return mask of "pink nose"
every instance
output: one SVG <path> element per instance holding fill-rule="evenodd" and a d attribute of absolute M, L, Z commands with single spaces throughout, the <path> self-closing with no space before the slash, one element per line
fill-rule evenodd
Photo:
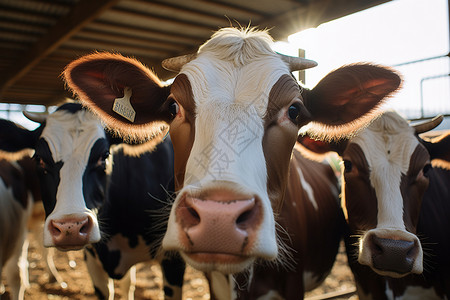
<path fill-rule="evenodd" d="M 219 201 L 215 200 L 206 200 L 190 197 L 186 197 L 177 208 L 177 220 L 182 230 L 181 242 L 187 251 L 193 253 L 210 253 L 238 255 L 245 255 L 247 250 L 251 248 L 256 238 L 257 231 L 262 218 L 262 211 L 258 202 L 254 198 L 246 200 Z"/>
<path fill-rule="evenodd" d="M 55 246 L 62 249 L 67 250 L 74 250 L 79 249 L 83 247 L 89 243 L 89 236 L 91 231 L 93 227 L 93 224 L 90 218 L 86 216 L 87 217 L 77 218 L 71 217 L 71 218 L 56 220 L 51 220 L 49 224 L 49 230 L 53 241 Z"/>

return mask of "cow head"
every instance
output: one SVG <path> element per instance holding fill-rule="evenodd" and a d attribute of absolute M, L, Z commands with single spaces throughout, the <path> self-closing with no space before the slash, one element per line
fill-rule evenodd
<path fill-rule="evenodd" d="M 412 126 L 395 112 L 389 111 L 377 119 L 368 127 L 349 140 L 332 144 L 316 143 L 306 138 L 299 138 L 303 145 L 316 152 L 337 151 L 343 161 L 343 175 L 342 198 L 351 232 L 360 234 L 359 247 L 357 255 L 359 264 L 370 266 L 376 273 L 397 278 L 413 273 L 420 275 L 423 271 L 423 252 L 421 243 L 416 233 L 422 201 L 429 183 L 429 176 L 433 173 L 432 159 L 449 160 L 448 151 L 441 151 L 449 148 L 450 136 L 431 143 L 422 139 L 417 134 L 432 129 L 442 121 L 442 116 L 420 125 Z"/>
<path fill-rule="evenodd" d="M 44 246 L 49 247 L 55 246 L 61 250 L 75 250 L 100 240 L 100 232 L 96 216 L 97 209 L 103 203 L 106 184 L 106 160 L 109 155 L 110 140 L 98 119 L 79 104 L 73 103 L 68 103 L 59 107 L 55 112 L 40 120 L 42 124 L 34 132 L 18 127 L 14 123 L 3 120 L 0 123 L 0 147 L 3 151 L 14 152 L 26 149 L 34 149 L 37 169 L 46 216 L 44 231 Z"/>
<path fill-rule="evenodd" d="M 163 242 L 163 249 L 179 251 L 189 264 L 203 271 L 217 270 L 227 273 L 239 272 L 251 264 L 255 258 L 274 259 L 278 254 L 273 207 L 277 207 L 282 200 L 287 181 L 289 160 L 300 127 L 311 122 L 322 125 L 317 133 L 323 136 L 337 135 L 352 131 L 364 115 L 372 111 L 386 95 L 397 89 L 400 83 L 400 76 L 385 68 L 364 64 L 344 67 L 328 75 L 312 90 L 301 88 L 291 75 L 290 70 L 312 66 L 314 63 L 283 58 L 270 49 L 271 39 L 267 32 L 248 29 L 225 28 L 217 32 L 192 56 L 166 61 L 165 66 L 180 71 L 171 87 L 163 87 L 152 72 L 136 60 L 116 54 L 97 53 L 83 57 L 69 64 L 64 72 L 64 77 L 68 85 L 85 105 L 89 106 L 110 127 L 122 135 L 137 139 L 164 134 L 164 128 L 169 127 L 175 153 L 175 177 L 177 194 L 171 211 L 167 230 Z M 124 112 L 116 102 L 124 97 L 125 90 L 131 92 Z"/>

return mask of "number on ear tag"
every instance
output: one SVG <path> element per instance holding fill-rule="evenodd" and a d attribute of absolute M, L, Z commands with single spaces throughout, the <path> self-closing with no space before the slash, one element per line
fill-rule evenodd
<path fill-rule="evenodd" d="M 113 111 L 125 118 L 131 122 L 134 122 L 136 113 L 132 106 L 130 102 L 130 99 L 132 95 L 132 91 L 130 87 L 125 87 L 124 92 L 124 96 L 121 98 L 116 98 L 113 105 Z"/>

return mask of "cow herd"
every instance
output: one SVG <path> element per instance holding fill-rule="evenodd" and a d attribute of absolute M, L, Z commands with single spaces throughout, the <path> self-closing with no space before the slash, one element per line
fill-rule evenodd
<path fill-rule="evenodd" d="M 196 53 L 163 61 L 163 67 L 178 73 L 172 85 L 164 86 L 153 72 L 137 60 L 114 53 L 97 52 L 75 60 L 64 69 L 62 77 L 78 102 L 64 103 L 53 113 L 40 120 L 37 129 L 30 131 L 10 121 L 0 119 L 0 154 L 8 159 L 0 160 L 0 274 L 3 268 L 12 299 L 23 299 L 26 286 L 26 232 L 33 205 L 41 200 L 45 209 L 43 244 L 63 251 L 82 250 L 95 291 L 100 299 L 113 299 L 112 279 L 124 279 L 127 299 L 133 299 L 135 264 L 154 260 L 161 264 L 165 299 L 182 299 L 183 278 L 186 264 L 204 273 L 209 282 L 211 299 L 302 299 L 305 292 L 318 286 L 331 271 L 341 239 L 345 241 L 349 265 L 354 275 L 359 299 L 450 299 L 450 133 L 430 135 L 426 133 L 438 125 L 443 118 L 413 126 L 395 112 L 379 112 L 378 108 L 400 87 L 401 79 L 395 71 L 379 65 L 360 63 L 344 66 L 329 73 L 312 90 L 299 85 L 290 72 L 316 66 L 314 61 L 277 54 L 271 48 L 272 39 L 267 32 L 253 29 L 224 28 L 215 33 Z M 342 172 L 340 176 L 319 156 L 335 152 L 342 159 Z"/>

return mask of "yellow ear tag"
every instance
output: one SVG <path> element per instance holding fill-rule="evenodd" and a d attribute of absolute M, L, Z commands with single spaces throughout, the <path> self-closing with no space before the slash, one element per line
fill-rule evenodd
<path fill-rule="evenodd" d="M 114 102 L 113 109 L 113 111 L 125 118 L 131 122 L 134 122 L 136 113 L 132 106 L 130 102 L 130 99 L 132 95 L 132 91 L 130 87 L 125 87 L 124 92 L 124 96 L 121 98 L 116 98 Z"/>

